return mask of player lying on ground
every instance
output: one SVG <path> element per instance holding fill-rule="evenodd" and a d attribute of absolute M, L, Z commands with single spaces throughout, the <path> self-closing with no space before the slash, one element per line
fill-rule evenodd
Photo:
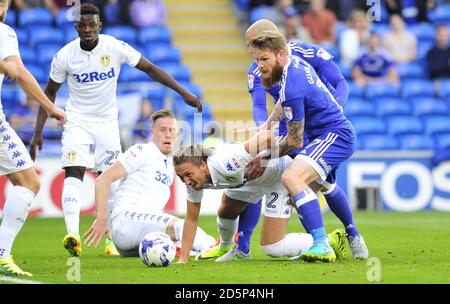
<path fill-rule="evenodd" d="M 254 159 L 257 154 L 273 144 L 274 140 L 270 131 L 261 131 L 251 139 L 243 143 L 224 144 L 214 148 L 204 148 L 200 145 L 182 148 L 173 155 L 176 173 L 187 186 L 187 208 L 180 260 L 181 263 L 187 263 L 191 246 L 196 235 L 196 231 L 203 193 L 203 189 L 225 189 L 218 212 L 217 224 L 220 235 L 220 245 L 206 250 L 199 255 L 196 259 L 208 259 L 223 255 L 232 248 L 234 235 L 238 222 L 237 217 L 249 203 L 255 203 L 266 194 L 271 201 L 270 206 L 265 209 L 263 226 L 261 234 L 261 248 L 270 257 L 293 257 L 312 246 L 313 242 L 311 235 L 300 233 L 285 234 L 288 221 L 292 210 L 288 192 L 283 186 L 280 179 L 283 171 L 293 160 L 288 156 L 281 158 L 270 160 L 263 175 L 249 182 L 245 176 L 246 167 Z M 339 254 L 344 251 L 344 234 L 340 232 L 334 234 L 331 240 Z M 234 254 L 239 251 L 232 251 L 229 255 L 218 258 L 218 262 L 234 259 Z M 249 258 L 249 255 L 242 254 L 240 258 Z"/>
<path fill-rule="evenodd" d="M 152 141 L 147 144 L 134 145 L 121 155 L 115 163 L 97 178 L 95 186 L 95 195 L 97 211 L 97 218 L 85 234 L 85 244 L 89 246 L 95 244 L 96 248 L 104 235 L 108 233 L 110 226 L 112 238 L 121 256 L 138 256 L 138 248 L 141 241 L 148 232 L 163 232 L 168 234 L 175 242 L 180 241 L 183 234 L 184 221 L 162 211 L 170 196 L 170 189 L 174 176 L 174 169 L 171 156 L 173 147 L 178 137 L 177 122 L 172 112 L 164 109 L 154 113 L 152 117 L 153 124 L 152 129 Z M 215 244 L 215 239 L 205 233 L 202 229 L 198 227 L 192 248 L 197 253 Z M 120 180 L 116 195 L 116 201 L 108 203 L 109 189 L 112 183 Z"/>

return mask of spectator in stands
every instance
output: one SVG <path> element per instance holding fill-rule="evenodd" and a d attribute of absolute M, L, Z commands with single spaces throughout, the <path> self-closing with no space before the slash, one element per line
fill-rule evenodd
<path fill-rule="evenodd" d="M 394 62 L 400 64 L 408 63 L 413 61 L 416 59 L 417 39 L 414 35 L 409 32 L 405 30 L 405 25 L 403 19 L 398 15 L 392 15 L 390 18 L 390 22 L 392 31 L 386 34 L 383 39 L 383 43 L 384 47 L 391 57 Z"/>
<path fill-rule="evenodd" d="M 367 19 L 365 12 L 361 10 L 353 10 L 350 16 L 347 21 L 347 28 L 342 33 L 340 38 L 339 45 L 341 59 L 341 63 L 349 68 L 352 67 L 354 62 L 357 58 L 361 51 L 361 47 L 366 45 L 370 34 L 369 30 L 370 24 Z"/>
<path fill-rule="evenodd" d="M 399 77 L 394 65 L 388 54 L 380 47 L 379 36 L 375 33 L 371 33 L 368 42 L 368 47 L 362 51 L 357 60 L 355 61 L 352 73 L 354 79 L 360 86 L 364 86 L 370 83 L 381 82 L 385 82 L 397 85 L 399 84 Z"/>
<path fill-rule="evenodd" d="M 400 15 L 404 19 L 406 23 L 411 24 L 422 22 L 428 22 L 427 14 L 428 10 L 433 9 L 436 5 L 436 0 L 385 0 L 386 9 L 390 15 Z"/>
<path fill-rule="evenodd" d="M 428 66 L 430 78 L 434 80 L 434 79 L 446 77 L 450 77 L 450 58 L 449 35 L 449 30 L 447 25 L 444 24 L 437 27 L 436 34 L 436 45 L 427 52 L 426 58 Z"/>
<path fill-rule="evenodd" d="M 317 44 L 326 45 L 333 45 L 335 42 L 335 32 L 336 18 L 335 14 L 331 11 L 325 8 L 325 0 L 311 0 L 310 11 L 306 12 L 302 17 L 302 21 L 303 25 L 307 28 L 312 39 L 313 43 Z"/>
<path fill-rule="evenodd" d="M 166 23 L 166 10 L 164 4 L 162 0 L 132 0 L 130 8 L 130 15 L 131 21 L 133 25 L 139 28 L 154 26 L 164 26 Z"/>
<path fill-rule="evenodd" d="M 311 38 L 308 31 L 303 27 L 301 25 L 301 21 L 300 16 L 296 8 L 292 6 L 288 6 L 282 10 L 282 20 L 281 31 L 286 37 L 287 41 L 296 40 L 304 42 L 309 43 L 311 42 Z"/>
<path fill-rule="evenodd" d="M 63 0 L 44 0 L 45 2 L 45 6 L 50 9 L 53 15 L 56 16 L 61 9 L 67 9 L 74 5 L 72 5 L 71 1 Z M 76 2 L 74 1 L 73 1 L 74 3 Z"/>
<path fill-rule="evenodd" d="M 153 109 L 151 101 L 147 99 L 143 99 L 141 104 L 141 108 L 140 115 L 133 128 L 132 133 L 132 138 L 133 144 L 140 143 L 144 143 L 148 142 L 151 138 L 152 123 L 151 116 L 153 113 Z"/>
<path fill-rule="evenodd" d="M 101 18 L 104 26 L 125 25 L 129 25 L 130 23 L 129 0 L 100 0 L 99 2 L 100 10 L 102 15 Z"/>

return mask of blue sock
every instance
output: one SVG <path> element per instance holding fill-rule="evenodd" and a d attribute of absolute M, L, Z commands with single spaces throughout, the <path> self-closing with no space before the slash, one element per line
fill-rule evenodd
<path fill-rule="evenodd" d="M 330 209 L 339 219 L 343 224 L 345 228 L 347 234 L 354 237 L 360 234 L 359 233 L 356 227 L 355 227 L 349 202 L 343 190 L 337 185 L 336 185 L 334 189 L 329 193 L 324 195 L 327 201 L 328 205 Z"/>
<path fill-rule="evenodd" d="M 261 210 L 262 200 L 255 204 L 249 203 L 244 211 L 239 215 L 238 238 L 238 242 L 237 242 L 239 250 L 245 253 L 248 253 L 250 248 L 250 243 L 251 237 L 261 215 Z"/>
<path fill-rule="evenodd" d="M 297 211 L 301 218 L 301 220 L 304 225 L 306 230 L 310 231 L 314 241 L 314 244 L 326 242 L 326 236 L 322 216 L 318 199 L 315 193 L 309 188 L 308 188 L 303 191 L 298 193 L 294 197 L 295 204 L 297 207 Z"/>

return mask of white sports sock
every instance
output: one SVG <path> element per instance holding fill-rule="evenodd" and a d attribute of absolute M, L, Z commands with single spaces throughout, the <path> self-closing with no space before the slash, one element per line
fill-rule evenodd
<path fill-rule="evenodd" d="M 211 236 L 206 233 L 202 228 L 198 227 L 197 228 L 196 233 L 193 244 L 192 249 L 194 251 L 200 252 L 210 247 L 215 244 L 215 239 Z M 184 222 L 184 220 L 180 220 L 174 223 L 174 229 L 176 240 L 181 242 L 183 230 Z"/>
<path fill-rule="evenodd" d="M 234 235 L 236 231 L 238 226 L 238 222 L 237 218 L 235 219 L 226 219 L 220 218 L 218 215 L 217 220 L 218 232 L 219 232 L 221 244 L 222 247 L 226 247 L 233 243 L 234 237 Z"/>
<path fill-rule="evenodd" d="M 3 219 L 0 228 L 0 258 L 6 258 L 10 256 L 13 243 L 15 238 L 21 229 L 27 217 L 33 200 L 35 196 L 34 192 L 33 192 L 27 188 L 20 186 L 14 186 L 10 192 L 7 199 L 6 199 L 3 211 Z"/>
<path fill-rule="evenodd" d="M 74 234 L 79 236 L 79 221 L 80 213 L 82 198 L 82 191 L 83 185 L 82 181 L 77 178 L 69 177 L 64 179 L 64 186 L 62 196 L 62 202 L 63 210 L 67 231 L 68 234 Z"/>
<path fill-rule="evenodd" d="M 266 255 L 273 257 L 291 257 L 299 255 L 303 251 L 308 250 L 313 244 L 313 239 L 310 234 L 300 233 L 291 233 L 286 235 L 283 239 L 278 242 L 274 244 L 261 246 L 262 249 Z"/>

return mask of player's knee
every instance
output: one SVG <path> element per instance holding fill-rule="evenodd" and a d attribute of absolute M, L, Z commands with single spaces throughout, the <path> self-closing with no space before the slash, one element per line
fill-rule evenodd
<path fill-rule="evenodd" d="M 286 170 L 282 175 L 281 180 L 283 184 L 284 185 L 288 188 L 292 185 L 299 182 L 299 178 L 295 173 L 290 170 Z"/>

